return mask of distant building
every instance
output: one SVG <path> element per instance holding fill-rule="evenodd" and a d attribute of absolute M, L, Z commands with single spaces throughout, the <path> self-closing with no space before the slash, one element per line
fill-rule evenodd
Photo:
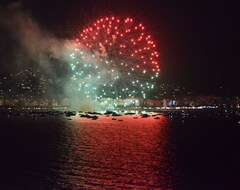
<path fill-rule="evenodd" d="M 134 98 L 128 98 L 123 100 L 124 104 L 124 106 L 140 106 L 140 99 Z"/>

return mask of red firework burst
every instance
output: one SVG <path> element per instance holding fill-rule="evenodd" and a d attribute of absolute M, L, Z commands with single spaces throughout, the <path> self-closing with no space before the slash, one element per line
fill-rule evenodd
<path fill-rule="evenodd" d="M 88 48 L 100 58 L 100 61 L 104 62 L 107 60 L 115 67 L 119 68 L 124 66 L 125 69 L 121 68 L 122 72 L 126 69 L 130 69 L 133 73 L 144 76 L 145 75 L 152 76 L 159 72 L 160 70 L 158 62 L 159 53 L 156 49 L 156 45 L 149 34 L 146 34 L 144 25 L 140 23 L 136 24 L 132 18 L 121 19 L 114 17 L 104 17 L 106 18 L 101 18 L 84 29 L 80 35 L 81 43 L 88 47 Z"/>

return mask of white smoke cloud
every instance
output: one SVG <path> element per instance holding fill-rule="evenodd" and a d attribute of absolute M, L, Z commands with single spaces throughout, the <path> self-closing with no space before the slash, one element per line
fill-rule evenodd
<path fill-rule="evenodd" d="M 9 34 L 18 44 L 18 48 L 14 49 L 15 59 L 11 64 L 11 68 L 17 68 L 17 70 L 32 67 L 40 69 L 43 73 L 57 81 L 61 81 L 57 83 L 62 90 L 61 98 L 65 100 L 67 99 L 72 109 L 77 109 L 85 111 L 98 111 L 99 105 L 91 99 L 91 96 L 88 96 L 82 92 L 77 91 L 79 85 L 72 81 L 73 72 L 70 66 L 73 60 L 71 59 L 70 54 L 75 50 L 75 42 L 72 40 L 58 38 L 51 32 L 39 25 L 37 21 L 32 16 L 30 13 L 22 9 L 21 3 L 14 3 L 9 5 L 6 9 L 0 11 L 0 28 L 4 28 Z M 96 54 L 96 59 L 103 58 L 107 59 L 107 53 L 105 47 L 103 45 Z M 54 88 L 50 89 L 47 89 L 50 97 L 60 97 L 59 92 Z M 86 53 L 88 58 L 92 56 L 92 55 L 86 47 L 80 44 L 78 48 Z M 96 83 L 96 78 L 92 77 L 91 82 Z M 102 68 L 104 75 L 107 71 L 107 68 Z M 83 64 L 92 60 L 85 59 L 85 63 L 80 63 Z M 63 67 L 59 67 L 62 63 Z"/>
<path fill-rule="evenodd" d="M 58 39 L 52 34 L 48 31 L 39 26 L 38 24 L 32 17 L 28 12 L 22 10 L 20 3 L 14 3 L 9 5 L 6 9 L 0 13 L 0 26 L 8 30 L 15 39 L 29 54 L 33 59 L 37 59 L 38 55 L 44 52 L 51 52 L 55 57 L 63 56 L 71 44 L 68 40 L 63 41 Z"/>

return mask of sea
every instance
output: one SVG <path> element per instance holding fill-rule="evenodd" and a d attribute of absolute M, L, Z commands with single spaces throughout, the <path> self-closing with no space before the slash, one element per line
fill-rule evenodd
<path fill-rule="evenodd" d="M 191 115 L 177 116 L 162 113 L 145 117 L 139 115 L 125 115 L 119 116 L 101 115 L 95 120 L 77 115 L 68 117 L 62 114 L 31 117 L 6 115 L 0 115 L 0 189 L 7 190 L 25 190 L 92 189 L 176 189 L 203 190 L 240 189 L 240 117 L 235 115 L 225 115 L 201 114 L 195 113 Z"/>

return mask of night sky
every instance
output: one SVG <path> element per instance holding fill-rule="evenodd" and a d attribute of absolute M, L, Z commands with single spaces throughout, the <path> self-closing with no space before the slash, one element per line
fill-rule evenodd
<path fill-rule="evenodd" d="M 35 0 L 23 0 L 21 4 L 24 10 L 30 13 L 40 26 L 46 29 L 50 32 L 61 38 L 70 38 L 75 37 L 78 32 L 90 22 L 101 16 L 113 15 L 127 17 L 129 16 L 143 23 L 154 39 L 161 55 L 160 60 L 161 71 L 159 80 L 160 84 L 164 82 L 184 85 L 200 94 L 217 93 L 220 91 L 228 92 L 233 95 L 240 94 L 239 76 L 240 72 L 239 58 L 240 32 L 240 18 L 239 3 L 232 1 L 193 1 L 182 1 L 176 0 L 172 1 L 148 0 L 135 1 L 131 0 L 100 0 L 96 1 L 88 0 L 77 0 L 57 1 L 43 0 L 39 1 Z M 4 72 L 11 61 L 8 62 L 8 49 L 15 48 L 9 37 L 6 46 L 6 38 L 5 33 L 0 32 L 0 53 L 5 55 L 0 57 L 1 70 Z M 0 6 L 0 11 L 4 10 L 7 5 L 14 1 L 1 1 Z"/>

